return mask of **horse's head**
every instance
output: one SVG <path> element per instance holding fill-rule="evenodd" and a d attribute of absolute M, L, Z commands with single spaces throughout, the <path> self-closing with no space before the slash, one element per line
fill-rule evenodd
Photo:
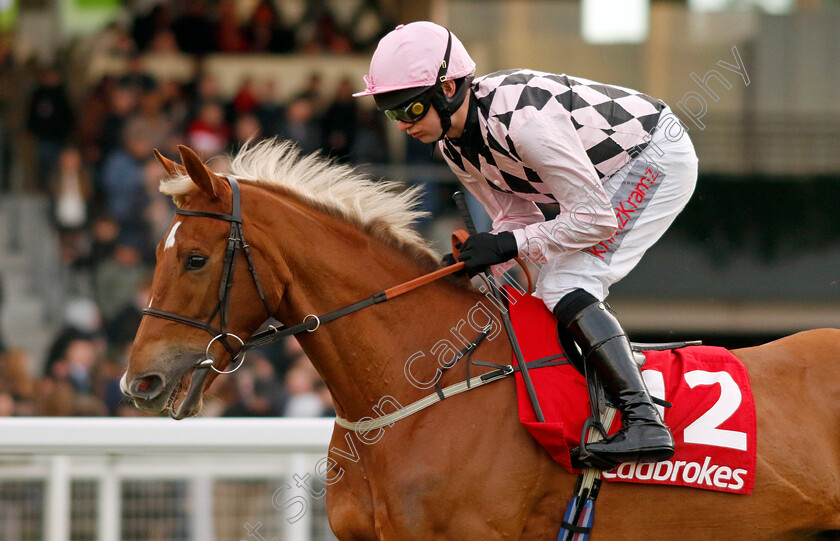
<path fill-rule="evenodd" d="M 132 348 L 128 369 L 121 382 L 121 388 L 141 410 L 159 412 L 168 409 L 171 416 L 178 419 L 195 414 L 200 410 L 203 390 L 207 388 L 219 371 L 227 369 L 241 350 L 244 342 L 268 316 L 268 305 L 257 285 L 256 271 L 250 267 L 248 249 L 243 240 L 239 184 L 211 171 L 191 149 L 180 146 L 183 167 L 155 153 L 171 178 L 164 180 L 164 191 L 172 195 L 179 209 L 168 234 L 157 247 L 157 260 L 150 300 Z"/>
<path fill-rule="evenodd" d="M 337 314 L 386 285 L 405 282 L 439 267 L 425 240 L 410 226 L 426 214 L 417 209 L 418 189 L 401 190 L 399 184 L 373 180 L 351 168 L 314 155 L 303 155 L 292 143 L 267 140 L 242 149 L 233 158 L 230 168 L 238 178 L 214 174 L 189 148 L 181 147 L 182 166 L 157 155 L 170 177 L 161 183 L 161 191 L 172 196 L 179 209 L 170 229 L 157 248 L 157 260 L 150 301 L 132 347 L 128 368 L 120 386 L 140 409 L 157 412 L 166 410 L 177 419 L 199 411 L 202 395 L 218 371 L 233 370 L 241 364 L 238 352 L 261 341 L 266 334 L 247 342 L 270 315 L 289 327 L 273 338 L 320 327 L 320 315 Z M 346 370 L 342 348 L 359 343 L 359 321 L 378 326 L 383 313 L 371 311 L 370 316 L 339 321 L 317 333 L 305 333 L 300 340 L 332 388 L 345 387 L 357 398 L 358 386 Z M 367 338 L 364 354 L 370 356 L 382 349 Z"/>

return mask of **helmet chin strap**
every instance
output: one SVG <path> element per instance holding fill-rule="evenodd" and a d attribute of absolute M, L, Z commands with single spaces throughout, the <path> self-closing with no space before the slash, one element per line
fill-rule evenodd
<path fill-rule="evenodd" d="M 451 114 L 449 110 L 449 104 L 442 87 L 439 86 L 437 90 L 434 94 L 431 101 L 431 105 L 435 108 L 438 113 L 442 130 L 441 134 L 437 141 L 439 141 L 444 138 L 451 127 Z"/>
<path fill-rule="evenodd" d="M 432 97 L 431 104 L 436 110 L 440 119 L 442 130 L 441 136 L 438 139 L 438 141 L 444 138 L 452 125 L 451 118 L 453 113 L 459 109 L 466 97 L 472 80 L 472 76 L 468 76 L 462 80 L 451 98 L 447 98 L 441 84 L 438 86 Z"/>
<path fill-rule="evenodd" d="M 437 141 L 443 139 L 451 127 L 451 112 L 450 108 L 451 102 L 446 96 L 442 86 L 446 79 L 446 75 L 450 58 L 452 43 L 452 33 L 448 31 L 448 39 L 443 59 L 440 65 L 435 86 L 435 90 L 432 97 L 431 104 L 438 113 L 441 125 L 442 132 Z M 456 91 L 452 98 L 455 99 L 459 92 Z"/>

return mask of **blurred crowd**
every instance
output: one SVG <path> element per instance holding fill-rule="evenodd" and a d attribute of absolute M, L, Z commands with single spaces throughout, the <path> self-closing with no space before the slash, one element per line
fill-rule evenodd
<path fill-rule="evenodd" d="M 388 161 L 382 114 L 357 105 L 350 80 L 341 81 L 334 93 L 326 96 L 317 72 L 287 100 L 280 100 L 271 80 L 246 79 L 233 97 L 222 96 L 217 79 L 201 70 L 187 84 L 158 79 L 144 70 L 144 52 L 174 50 L 195 55 L 199 67 L 203 54 L 254 52 L 306 54 L 311 52 L 341 54 L 363 46 L 341 32 L 327 12 L 314 13 L 308 24 L 291 29 L 269 1 L 259 2 L 248 20 L 241 24 L 231 13 L 233 2 L 184 2 L 161 2 L 149 11 L 135 14 L 129 26 L 107 28 L 102 34 L 121 36 L 109 43 L 126 60 L 124 73 L 107 76 L 75 93 L 69 92 L 68 73 L 57 66 L 19 65 L 9 41 L 0 36 L 0 189 L 9 190 L 9 154 L 16 137 L 26 135 L 32 143 L 33 173 L 26 176 L 23 191 L 47 196 L 65 275 L 64 327 L 56 334 L 46 358 L 37 363 L 21 351 L 4 350 L 0 358 L 0 415 L 141 415 L 121 396 L 119 385 L 129 349 L 148 298 L 156 244 L 170 227 L 174 209 L 171 199 L 158 193 L 158 181 L 166 175 L 151 151 L 156 148 L 169 158 L 179 161 L 177 146 L 185 143 L 207 159 L 236 152 L 246 141 L 270 137 L 292 138 L 305 152 L 320 152 L 347 163 L 383 163 Z M 244 367 L 233 375 L 216 379 L 203 414 L 221 416 L 316 416 L 333 414 L 328 391 L 294 338 L 276 347 L 250 353 Z M 420 160 L 428 160 L 428 149 L 422 149 Z M 43 366 L 33 375 L 32 365 Z"/>
<path fill-rule="evenodd" d="M 303 15 L 292 24 L 279 8 L 284 3 L 261 0 L 250 10 L 245 20 L 241 19 L 237 2 L 230 0 L 207 1 L 203 0 L 187 0 L 179 3 L 170 0 L 154 3 L 150 9 L 136 13 L 127 29 L 132 40 L 131 47 L 139 51 L 168 52 L 177 51 L 198 55 L 218 52 L 225 53 L 316 53 L 341 54 L 364 49 L 379 39 L 378 35 L 368 35 L 363 38 L 341 27 L 327 3 L 320 1 L 306 1 Z M 377 12 L 380 23 L 384 14 Z"/>

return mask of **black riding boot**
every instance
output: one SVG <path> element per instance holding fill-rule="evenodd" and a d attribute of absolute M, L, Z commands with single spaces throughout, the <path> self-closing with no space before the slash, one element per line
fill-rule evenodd
<path fill-rule="evenodd" d="M 580 348 L 587 362 L 598 374 L 607 390 L 617 401 L 622 420 L 622 427 L 619 432 L 601 442 L 587 444 L 587 450 L 600 457 L 616 463 L 625 462 L 649 463 L 667 460 L 674 455 L 674 441 L 669 429 L 665 426 L 652 402 L 639 369 L 634 360 L 630 344 L 619 322 L 604 304 L 581 289 L 568 295 L 573 302 L 564 297 L 555 309 L 559 319 L 559 332 L 571 335 Z"/>

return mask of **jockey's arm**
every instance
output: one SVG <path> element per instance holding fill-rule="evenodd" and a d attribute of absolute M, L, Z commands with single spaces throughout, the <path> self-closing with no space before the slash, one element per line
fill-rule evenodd
<path fill-rule="evenodd" d="M 515 194 L 510 194 L 491 189 L 485 180 L 473 178 L 463 171 L 456 171 L 462 182 L 484 206 L 493 221 L 493 234 L 508 230 L 515 235 L 520 255 L 538 263 L 565 253 L 588 248 L 612 236 L 618 226 L 614 210 L 576 133 L 567 112 L 565 116 L 545 115 L 535 111 L 534 115 L 528 115 L 521 124 L 511 127 L 515 149 L 525 165 L 534 170 L 543 181 L 544 187 L 559 202 L 560 212 L 553 220 L 546 220 L 536 204 Z"/>
<path fill-rule="evenodd" d="M 547 257 L 557 256 L 567 252 L 585 249 L 612 236 L 617 228 L 615 212 L 571 121 L 568 111 L 564 109 L 550 115 L 536 110 L 527 115 L 521 115 L 518 122 L 511 125 L 511 137 L 524 164 L 535 171 L 543 181 L 544 190 L 551 194 L 559 204 L 561 210 L 556 217 L 541 224 L 533 224 L 514 232 L 521 254 L 537 262 L 544 262 Z"/>

